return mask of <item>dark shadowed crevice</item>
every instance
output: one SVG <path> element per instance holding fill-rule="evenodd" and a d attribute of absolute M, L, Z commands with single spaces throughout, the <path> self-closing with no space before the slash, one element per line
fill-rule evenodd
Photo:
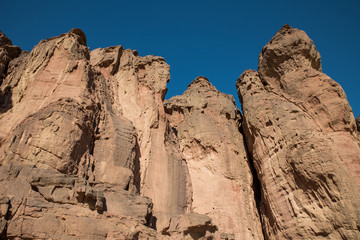
<path fill-rule="evenodd" d="M 196 240 L 200 239 L 204 239 L 205 236 L 207 232 L 214 233 L 218 230 L 216 226 L 202 226 L 198 227 L 191 227 L 184 231 L 184 235 L 187 236 L 187 235 L 191 236 L 192 239 Z"/>
<path fill-rule="evenodd" d="M 140 159 L 141 155 L 140 151 L 140 147 L 136 138 L 135 152 L 134 167 L 133 171 L 134 179 L 134 184 L 136 188 L 136 192 L 139 193 L 140 193 L 141 176 L 140 175 Z"/>
<path fill-rule="evenodd" d="M 157 230 L 157 217 L 151 214 L 147 221 L 147 226 L 148 226 L 153 229 L 156 230 Z M 163 232 L 162 234 L 164 234 Z"/>
<path fill-rule="evenodd" d="M 265 227 L 263 223 L 261 212 L 262 198 L 262 190 L 261 183 L 258 177 L 258 175 L 256 169 L 254 165 L 253 158 L 249 150 L 246 137 L 244 131 L 243 127 L 243 123 L 242 122 L 239 128 L 239 132 L 243 135 L 244 147 L 247 155 L 249 167 L 251 171 L 253 182 L 252 187 L 253 185 L 254 196 L 259 217 L 262 229 L 263 236 L 265 240 L 267 240 L 267 238 L 265 232 Z"/>
<path fill-rule="evenodd" d="M 0 218 L 0 239 L 8 239 L 7 237 L 7 233 L 8 221 L 10 218 L 10 214 L 11 204 L 10 199 L 6 196 L 0 196 L 0 203 L 1 207 Z"/>
<path fill-rule="evenodd" d="M 4 113 L 11 109 L 13 107 L 12 98 L 12 92 L 10 87 L 6 87 L 3 92 L 0 88 L 0 113 Z"/>

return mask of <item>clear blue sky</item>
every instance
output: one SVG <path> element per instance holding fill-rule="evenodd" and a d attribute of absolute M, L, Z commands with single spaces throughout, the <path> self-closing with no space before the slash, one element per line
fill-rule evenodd
<path fill-rule="evenodd" d="M 323 72 L 341 84 L 345 91 L 356 116 L 360 115 L 359 79 L 360 33 L 360 1 L 305 0 L 299 1 L 228 1 L 224 0 L 188 1 L 163 0 L 141 1 L 78 1 L 74 0 L 50 1 L 29 1 L 1 0 L 0 28 L 15 44 L 26 50 L 30 50 L 42 39 L 59 35 L 73 28 L 80 28 L 85 32 L 90 49 L 118 45 L 137 50 L 141 56 L 151 54 L 164 57 L 171 68 L 171 79 L 169 84 L 167 98 L 184 92 L 188 84 L 199 75 L 207 77 L 219 90 L 234 96 L 239 106 L 235 85 L 236 80 L 246 68 L 257 69 L 257 60 L 261 49 L 282 26 L 287 23 L 306 32 L 314 42 L 322 57 Z"/>

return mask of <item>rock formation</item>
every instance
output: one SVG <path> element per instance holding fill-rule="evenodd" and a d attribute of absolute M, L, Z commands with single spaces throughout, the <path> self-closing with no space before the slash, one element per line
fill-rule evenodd
<path fill-rule="evenodd" d="M 127 191 L 123 180 L 113 184 L 103 181 L 97 180 L 96 171 L 101 165 L 97 165 L 94 152 L 94 147 L 100 122 L 102 98 L 97 98 L 99 79 L 89 63 L 90 56 L 85 37 L 81 30 L 75 29 L 66 34 L 40 42 L 32 52 L 11 61 L 4 81 L 1 86 L 4 113 L 0 116 L 2 143 L 0 147 L 1 157 L 1 195 L 7 205 L 2 215 L 6 224 L 1 233 L 9 238 L 32 239 L 94 239 L 130 239 L 136 236 L 156 236 L 156 232 L 145 226 L 151 216 L 152 204 L 150 199 Z"/>
<path fill-rule="evenodd" d="M 357 139 L 355 120 L 343 90 L 337 83 L 321 72 L 320 56 L 313 43 L 304 32 L 285 25 L 262 50 L 259 59 L 258 71 L 248 70 L 241 75 L 236 84 L 243 109 L 244 117 L 243 123 L 245 136 L 261 185 L 262 194 L 261 211 L 264 232 L 268 239 L 356 239 L 360 237 L 360 195 L 359 191 L 360 181 L 360 151 Z"/>
<path fill-rule="evenodd" d="M 254 195 L 254 186 L 248 156 L 245 148 L 243 135 L 239 130 L 241 126 L 241 114 L 232 96 L 219 92 L 205 77 L 198 77 L 188 87 L 184 94 L 180 96 L 176 96 L 165 102 L 165 108 L 172 127 L 176 129 L 181 151 L 186 160 L 189 170 L 192 184 L 193 194 L 192 211 L 210 216 L 218 227 L 218 233 L 217 238 L 228 236 L 229 239 L 263 239 L 262 232 Z"/>
<path fill-rule="evenodd" d="M 186 164 L 181 155 L 177 144 L 174 138 L 174 132 L 169 127 L 166 118 L 163 103 L 166 92 L 166 84 L 169 80 L 169 67 L 161 57 L 148 56 L 144 57 L 139 57 L 137 52 L 132 50 L 125 50 L 120 46 L 103 49 L 97 49 L 91 52 L 91 64 L 104 75 L 105 91 L 112 92 L 111 99 L 107 105 L 114 116 L 122 116 L 130 121 L 136 129 L 137 143 L 138 147 L 135 161 L 137 169 L 136 184 L 142 194 L 151 198 L 154 204 L 154 218 L 152 224 L 159 230 L 168 227 L 171 216 L 188 212 L 191 205 L 191 185 Z M 113 134 L 113 130 L 104 125 L 104 133 Z M 114 150 L 121 154 L 122 150 L 115 146 Z M 115 155 L 111 161 L 119 161 Z M 119 133 L 119 138 L 123 137 L 124 133 Z M 108 167 L 109 163 L 104 163 L 104 168 Z M 95 143 L 95 155 L 97 149 Z M 103 174 L 109 177 L 107 172 Z"/>
<path fill-rule="evenodd" d="M 9 62 L 13 59 L 17 57 L 21 53 L 21 49 L 17 46 L 13 46 L 11 40 L 8 38 L 0 31 L 0 86 L 6 74 L 8 67 Z"/>
<path fill-rule="evenodd" d="M 7 62 L 6 76 L 1 86 L 2 112 L 0 119 L 1 126 L 0 135 L 1 168 L 3 172 L 1 196 L 8 200 L 9 211 L 3 214 L 2 231 L 8 238 L 46 238 L 59 239 L 61 235 L 73 236 L 77 239 L 95 238 L 99 239 L 138 238 L 162 238 L 153 228 L 166 232 L 163 238 L 193 234 L 193 227 L 197 235 L 211 235 L 216 228 L 208 217 L 204 223 L 201 219 L 207 216 L 190 214 L 191 202 L 191 185 L 188 171 L 173 132 L 167 122 L 163 105 L 169 73 L 169 67 L 162 58 L 153 56 L 139 57 L 136 51 L 125 50 L 120 46 L 90 51 L 86 46 L 86 37 L 80 29 L 73 29 L 69 33 L 42 41 L 31 52 Z M 190 219 L 188 224 L 182 223 L 182 228 L 168 227 L 187 213 L 186 219 Z M 48 223 L 54 227 L 60 226 L 56 231 L 46 227 L 44 223 L 50 218 L 55 218 Z M 27 199 L 36 198 L 36 205 L 26 205 Z M 89 234 L 86 226 L 90 224 L 96 224 Z M 117 227 L 124 224 L 123 229 Z"/>
<path fill-rule="evenodd" d="M 285 25 L 263 49 L 260 55 L 258 71 L 248 70 L 241 75 L 236 84 L 242 105 L 243 115 L 236 106 L 233 97 L 220 92 L 204 77 L 197 77 L 182 95 L 165 100 L 169 78 L 169 67 L 163 58 L 154 56 L 140 57 L 136 51 L 117 46 L 90 51 L 86 44 L 85 34 L 79 29 L 40 42 L 30 53 L 22 51 L 0 32 L 0 239 L 355 239 L 360 238 L 360 148 L 359 121 L 355 119 L 344 92 L 337 83 L 321 72 L 320 56 L 313 43 L 304 32 Z"/>
<path fill-rule="evenodd" d="M 18 57 L 21 52 L 21 50 L 19 47 L 13 46 L 11 40 L 8 38 L 0 31 L 0 87 L 8 71 L 11 71 L 11 66 L 9 66 L 10 61 L 17 57 Z M 5 89 L 1 89 L 0 92 L 0 113 L 3 113 L 9 105 L 9 104 L 10 103 L 6 102 L 7 97 L 6 96 L 11 93 L 9 88 Z"/>

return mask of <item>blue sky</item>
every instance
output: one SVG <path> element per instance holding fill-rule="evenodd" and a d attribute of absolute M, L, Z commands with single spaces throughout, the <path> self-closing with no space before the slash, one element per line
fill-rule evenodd
<path fill-rule="evenodd" d="M 169 0 L 137 1 L 39 1 L 1 0 L 0 28 L 15 44 L 26 50 L 30 50 L 42 39 L 59 35 L 73 28 L 80 28 L 85 32 L 90 49 L 118 45 L 137 50 L 141 56 L 151 54 L 164 57 L 171 68 L 171 79 L 169 84 L 167 98 L 183 93 L 189 83 L 199 75 L 207 77 L 220 91 L 234 95 L 239 107 L 235 86 L 236 80 L 245 69 L 257 69 L 258 56 L 262 48 L 283 25 L 287 23 L 306 32 L 314 42 L 322 57 L 323 72 L 341 84 L 344 89 L 356 117 L 360 114 L 360 100 L 359 93 L 360 87 L 358 58 L 360 54 L 360 1 L 305 0 L 299 1 L 228 1 L 224 0 L 212 1 L 173 1 Z"/>

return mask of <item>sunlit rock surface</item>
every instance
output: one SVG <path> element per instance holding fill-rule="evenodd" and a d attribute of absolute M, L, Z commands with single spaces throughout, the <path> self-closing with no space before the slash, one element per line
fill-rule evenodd
<path fill-rule="evenodd" d="M 360 181 L 360 152 L 354 116 L 340 85 L 321 72 L 320 57 L 313 43 L 304 32 L 285 25 L 270 41 L 263 49 L 260 55 L 258 72 L 253 70 L 245 70 L 236 83 L 244 114 L 243 128 L 250 155 L 252 156 L 261 186 L 261 211 L 264 232 L 268 239 L 359 239 L 360 197 L 359 191 Z"/>
<path fill-rule="evenodd" d="M 236 84 L 242 106 L 243 115 L 236 106 L 232 96 L 219 92 L 205 77 L 197 77 L 182 95 L 165 100 L 170 67 L 161 56 L 140 56 L 136 51 L 117 46 L 89 51 L 85 34 L 79 29 L 42 41 L 30 52 L 23 51 L 0 31 L 0 239 L 235 239 L 358 239 L 360 226 L 360 145 L 359 124 L 354 117 L 343 90 L 337 83 L 321 72 L 320 56 L 311 40 L 304 32 L 285 25 L 263 49 L 260 55 L 258 71 L 248 70 L 241 75 Z"/>

